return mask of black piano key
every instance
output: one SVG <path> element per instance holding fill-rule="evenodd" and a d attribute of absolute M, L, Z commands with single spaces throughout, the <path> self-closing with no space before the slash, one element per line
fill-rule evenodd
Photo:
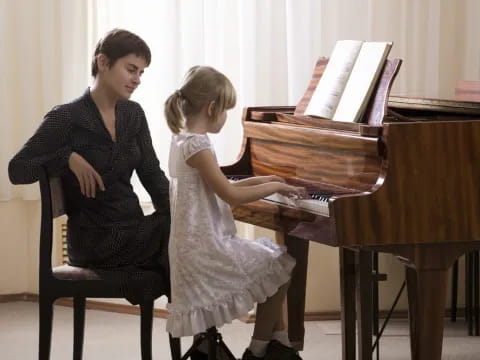
<path fill-rule="evenodd" d="M 328 201 L 328 200 L 332 195 L 332 194 L 325 191 L 309 191 L 309 195 L 311 199 L 321 201 Z"/>

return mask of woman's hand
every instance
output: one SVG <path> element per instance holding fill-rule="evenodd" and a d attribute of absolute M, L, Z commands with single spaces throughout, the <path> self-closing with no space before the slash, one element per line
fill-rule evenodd
<path fill-rule="evenodd" d="M 68 161 L 69 167 L 78 179 L 80 186 L 81 193 L 85 196 L 90 198 L 95 198 L 97 184 L 100 190 L 105 191 L 104 183 L 101 177 L 93 167 L 81 156 L 78 153 L 72 152 L 70 156 Z"/>
<path fill-rule="evenodd" d="M 280 190 L 277 192 L 283 195 L 291 198 L 298 199 L 305 199 L 309 198 L 308 191 L 307 193 L 306 188 L 289 185 L 285 183 L 282 183 L 281 186 Z"/>

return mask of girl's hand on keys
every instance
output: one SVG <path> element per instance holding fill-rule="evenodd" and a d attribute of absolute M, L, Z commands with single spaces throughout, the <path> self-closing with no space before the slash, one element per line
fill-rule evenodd
<path fill-rule="evenodd" d="M 267 182 L 277 182 L 286 183 L 286 182 L 282 177 L 275 175 L 268 175 L 270 176 L 266 176 L 267 180 Z"/>
<path fill-rule="evenodd" d="M 309 198 L 309 197 L 308 193 L 304 187 L 290 186 L 292 185 L 285 184 L 281 184 L 283 185 L 281 191 L 277 191 L 282 195 L 292 198 L 297 199 L 305 199 Z"/>

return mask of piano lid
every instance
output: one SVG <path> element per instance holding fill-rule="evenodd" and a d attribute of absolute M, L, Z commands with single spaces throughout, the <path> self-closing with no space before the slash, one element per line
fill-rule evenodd
<path fill-rule="evenodd" d="M 444 112 L 460 114 L 469 114 L 480 115 L 480 81 L 458 81 L 455 87 L 450 90 L 446 90 L 439 92 L 416 93 L 396 94 L 389 96 L 388 103 L 389 108 L 422 110 L 425 111 Z"/>

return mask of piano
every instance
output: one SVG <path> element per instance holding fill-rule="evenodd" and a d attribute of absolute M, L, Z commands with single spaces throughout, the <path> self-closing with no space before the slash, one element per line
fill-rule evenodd
<path fill-rule="evenodd" d="M 288 183 L 305 186 L 311 195 L 311 199 L 297 200 L 274 195 L 268 198 L 235 207 L 233 211 L 236 220 L 275 230 L 277 240 L 284 242 L 289 252 L 297 261 L 288 295 L 288 328 L 290 339 L 299 350 L 303 347 L 306 274 L 309 242 L 312 241 L 340 248 L 340 266 L 342 338 L 342 359 L 372 359 L 372 310 L 371 297 L 372 275 L 371 252 L 393 253 L 405 264 L 408 293 L 412 359 L 441 360 L 447 276 L 448 269 L 459 256 L 480 247 L 480 102 L 455 99 L 444 100 L 405 96 L 390 96 L 390 90 L 402 60 L 387 60 L 373 96 L 361 123 L 347 123 L 305 116 L 304 111 L 329 59 L 319 58 L 307 91 L 297 106 L 249 107 L 243 110 L 244 140 L 236 163 L 222 167 L 224 174 L 231 178 L 274 174 L 285 178 Z"/>

